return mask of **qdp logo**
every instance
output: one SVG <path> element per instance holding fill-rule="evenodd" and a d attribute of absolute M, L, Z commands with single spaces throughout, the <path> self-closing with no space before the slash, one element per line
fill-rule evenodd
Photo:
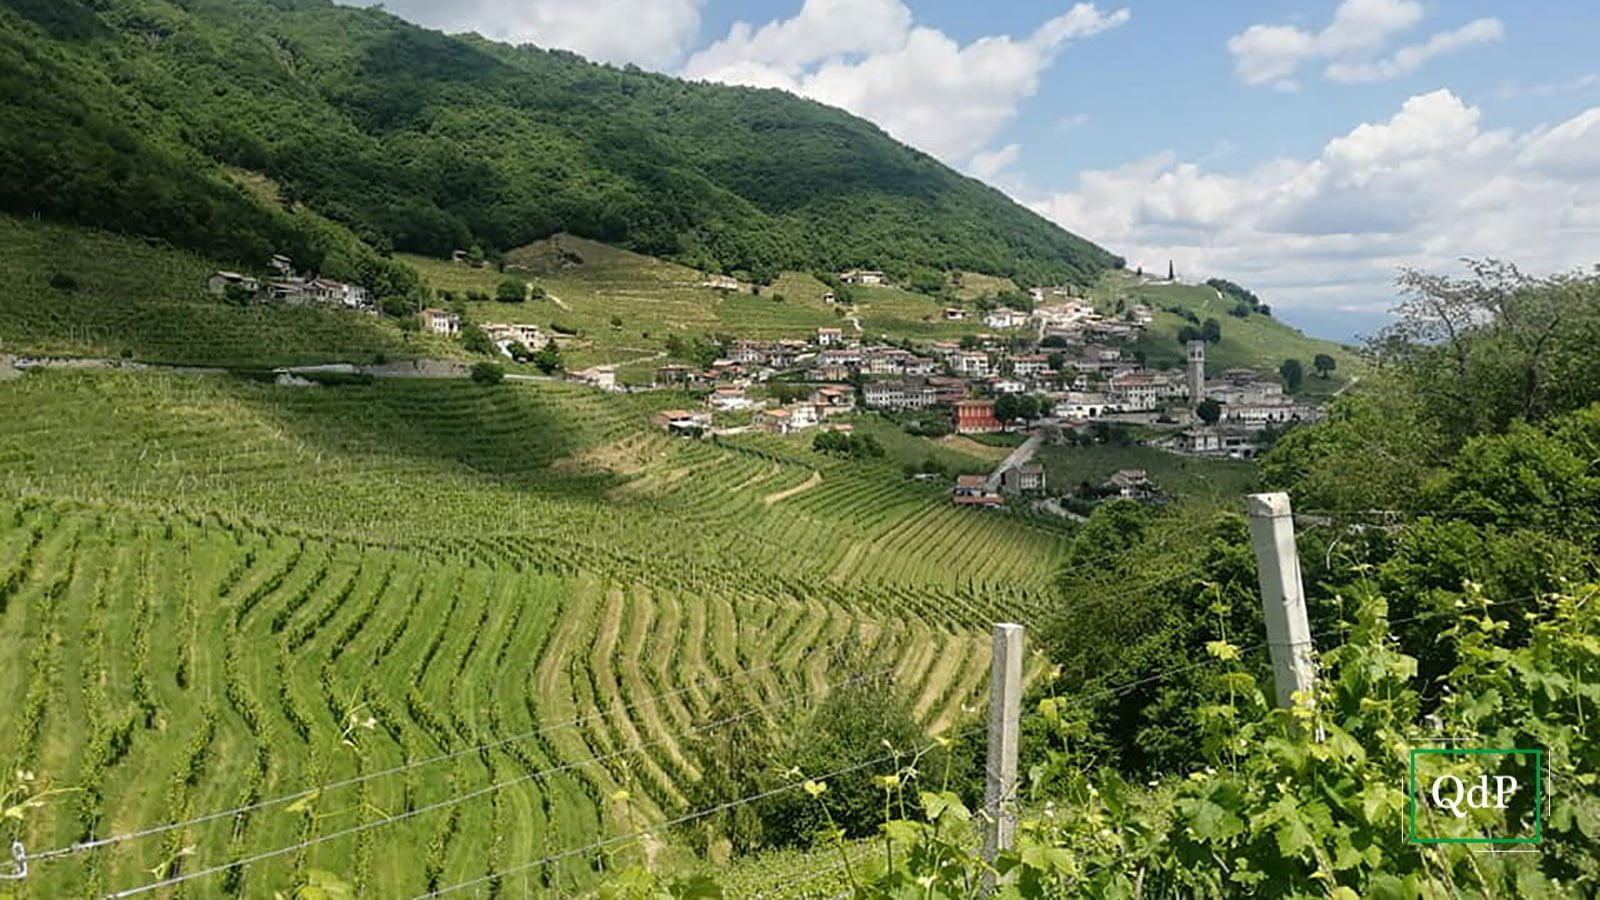
<path fill-rule="evenodd" d="M 1422 844 L 1464 843 L 1469 844 L 1538 844 L 1542 837 L 1542 749 L 1472 749 L 1411 749 L 1409 788 L 1410 809 L 1409 841 Z M 1471 834 L 1471 826 L 1482 820 L 1504 821 L 1503 829 L 1514 828 L 1530 814 L 1532 819 L 1532 833 L 1512 834 Z M 1494 816 L 1473 813 L 1485 810 L 1499 811 Z"/>

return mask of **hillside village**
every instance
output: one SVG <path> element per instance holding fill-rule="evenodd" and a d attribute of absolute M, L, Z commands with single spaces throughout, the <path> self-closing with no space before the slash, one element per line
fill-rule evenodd
<path fill-rule="evenodd" d="M 850 435 L 861 415 L 876 415 L 922 438 L 957 436 L 1019 446 L 988 476 L 957 475 L 950 496 L 954 505 L 985 508 L 1003 505 L 1005 497 L 1056 494 L 1032 456 L 1041 444 L 1090 444 L 1107 439 L 1108 429 L 1139 430 L 1141 444 L 1182 456 L 1206 459 L 1251 459 L 1284 429 L 1322 419 L 1322 406 L 1294 396 L 1277 376 L 1245 367 L 1208 373 L 1206 348 L 1221 335 L 1184 328 L 1184 366 L 1146 366 L 1136 345 L 1154 326 L 1157 311 L 1140 302 L 1103 309 L 1072 287 L 1034 287 L 1024 297 L 982 298 L 974 304 L 945 306 L 937 315 L 946 323 L 972 322 L 973 331 L 957 340 L 871 339 L 863 335 L 848 299 L 829 289 L 821 299 L 850 325 L 817 327 L 808 339 L 761 340 L 733 337 L 712 345 L 718 356 L 702 364 L 670 359 L 657 366 L 649 384 L 625 384 L 614 364 L 558 372 L 562 337 L 531 323 L 467 322 L 460 308 L 427 307 L 415 313 L 411 328 L 438 337 L 464 339 L 469 331 L 481 332 L 489 350 L 512 362 L 529 362 L 540 350 L 550 354 L 543 373 L 610 391 L 682 391 L 696 404 L 655 414 L 653 424 L 671 434 L 694 438 L 756 431 L 785 436 L 817 431 Z M 264 280 L 228 272 L 215 272 L 207 282 L 209 294 L 248 302 L 330 305 L 376 314 L 380 309 L 360 286 L 295 273 L 292 261 L 277 255 L 268 262 L 274 276 Z M 1128 468 L 1078 494 L 1146 500 L 1163 500 L 1162 488 L 1142 469 Z M 836 274 L 840 286 L 887 287 L 893 280 L 882 271 L 855 269 Z M 727 275 L 705 275 L 696 286 L 726 294 L 757 289 Z M 485 263 L 458 251 L 452 263 L 483 269 Z M 1139 282 L 1175 286 L 1177 278 L 1153 279 L 1139 272 Z M 918 472 L 913 477 L 928 480 L 938 473 Z"/>

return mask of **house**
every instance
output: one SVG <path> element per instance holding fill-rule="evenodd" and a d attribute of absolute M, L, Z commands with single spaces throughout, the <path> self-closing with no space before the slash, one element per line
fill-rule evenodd
<path fill-rule="evenodd" d="M 966 351 L 958 354 L 953 358 L 952 364 L 955 371 L 962 375 L 970 377 L 984 377 L 990 374 L 990 366 L 988 354 L 977 351 Z"/>
<path fill-rule="evenodd" d="M 1036 378 L 1049 369 L 1049 357 L 1044 354 L 1031 354 L 1015 357 L 1012 362 L 1012 370 L 1014 375 L 1020 378 L 1029 379 Z"/>
<path fill-rule="evenodd" d="M 811 396 L 810 401 L 823 418 L 853 413 L 856 405 L 855 393 L 850 387 L 830 385 L 816 389 Z"/>
<path fill-rule="evenodd" d="M 1021 394 L 1026 392 L 1027 388 L 1026 384 L 1016 379 L 998 378 L 991 382 L 991 389 L 997 394 Z"/>
<path fill-rule="evenodd" d="M 700 282 L 698 286 L 718 290 L 738 291 L 740 287 L 738 280 L 730 276 L 722 275 L 713 275 Z"/>
<path fill-rule="evenodd" d="M 1167 448 L 1184 454 L 1226 456 L 1236 458 L 1249 458 L 1259 451 L 1259 446 L 1253 439 L 1251 433 L 1214 427 L 1196 427 L 1182 431 L 1167 442 Z"/>
<path fill-rule="evenodd" d="M 941 406 L 952 406 L 968 397 L 969 385 L 964 379 L 944 376 L 935 376 L 927 378 L 927 384 L 935 390 L 935 404 Z"/>
<path fill-rule="evenodd" d="M 430 308 L 423 310 L 420 314 L 423 329 L 431 333 L 449 336 L 459 335 L 461 328 L 461 319 L 459 315 L 443 310 Z"/>
<path fill-rule="evenodd" d="M 818 327 L 816 334 L 816 344 L 821 347 L 826 347 L 835 346 L 843 343 L 843 332 L 841 328 L 827 327 Z"/>
<path fill-rule="evenodd" d="M 952 502 L 957 506 L 993 507 L 1001 505 L 1003 501 L 1000 496 L 988 488 L 986 476 L 978 475 L 961 475 L 957 477 L 956 484 L 952 491 Z"/>
<path fill-rule="evenodd" d="M 1142 469 L 1123 469 L 1113 474 L 1102 486 L 1107 490 L 1116 492 L 1117 496 L 1127 499 L 1149 499 L 1157 493 L 1156 485 L 1149 477 L 1147 471 Z"/>
<path fill-rule="evenodd" d="M 211 295 L 221 297 L 226 295 L 228 288 L 232 287 L 246 291 L 252 295 L 260 292 L 260 283 L 256 278 L 232 272 L 224 272 L 220 271 L 212 274 L 207 281 L 207 290 Z"/>
<path fill-rule="evenodd" d="M 832 291 L 827 291 L 822 296 L 822 301 L 828 305 L 833 305 L 837 304 L 838 300 L 836 293 Z"/>
<path fill-rule="evenodd" d="M 541 349 L 549 341 L 537 325 L 517 323 L 486 323 L 481 328 L 501 350 L 508 355 L 511 345 L 520 344 L 531 350 Z"/>
<path fill-rule="evenodd" d="M 742 387 L 730 386 L 722 386 L 716 388 L 708 399 L 708 404 L 712 409 L 720 411 L 732 411 L 748 409 L 755 405 Z"/>
<path fill-rule="evenodd" d="M 278 274 L 282 278 L 292 278 L 295 274 L 292 261 L 289 257 L 279 254 L 275 254 L 269 258 L 268 267 Z"/>
<path fill-rule="evenodd" d="M 764 411 L 757 419 L 757 427 L 775 434 L 785 435 L 817 426 L 819 422 L 815 408 L 808 404 L 795 404 L 787 407 Z"/>
<path fill-rule="evenodd" d="M 1007 307 L 1002 307 L 988 312 L 983 316 L 983 322 L 987 327 L 999 329 L 1008 329 L 1022 325 L 1026 322 L 1026 317 L 1019 313 Z"/>
<path fill-rule="evenodd" d="M 835 365 L 853 368 L 860 366 L 863 361 L 863 353 L 857 348 L 835 347 L 818 352 L 816 359 L 816 365 L 822 366 Z"/>
<path fill-rule="evenodd" d="M 746 340 L 736 341 L 733 347 L 730 356 L 733 362 L 745 365 L 765 365 L 769 358 L 769 348 L 764 343 Z"/>
<path fill-rule="evenodd" d="M 942 314 L 945 321 L 962 321 L 967 319 L 968 315 L 966 311 L 959 308 L 952 307 L 944 309 Z"/>
<path fill-rule="evenodd" d="M 789 421 L 791 430 L 802 430 L 814 427 L 820 424 L 821 418 L 815 405 L 803 402 L 788 405 L 783 409 L 789 413 Z"/>
<path fill-rule="evenodd" d="M 658 427 L 662 428 L 670 434 L 689 436 L 700 436 L 712 427 L 709 415 L 703 411 L 669 410 L 657 414 L 652 421 Z"/>
<path fill-rule="evenodd" d="M 839 274 L 839 280 L 845 284 L 871 286 L 878 286 L 887 283 L 887 278 L 883 272 L 872 270 L 851 270 Z"/>
<path fill-rule="evenodd" d="M 820 382 L 844 382 L 849 380 L 851 372 L 848 367 L 834 363 L 819 363 L 807 371 L 808 380 Z"/>
<path fill-rule="evenodd" d="M 1045 489 L 1046 481 L 1044 469 L 1039 464 L 1026 464 L 1006 468 L 1001 475 L 1001 490 L 1007 494 L 1016 494 L 1041 492 Z"/>
<path fill-rule="evenodd" d="M 576 376 L 579 380 L 605 391 L 614 392 L 619 390 L 616 375 L 616 368 L 609 366 L 597 366 L 578 372 Z"/>
<path fill-rule="evenodd" d="M 863 386 L 864 404 L 870 408 L 895 410 L 924 409 L 934 406 L 936 402 L 936 390 L 928 385 L 903 382 L 886 381 L 873 383 Z"/>
<path fill-rule="evenodd" d="M 930 375 L 934 372 L 936 367 L 934 361 L 928 358 L 913 355 L 905 358 L 901 373 L 910 376 L 923 376 Z"/>
<path fill-rule="evenodd" d="M 1116 412 L 1115 407 L 1106 395 L 1100 393 L 1069 391 L 1066 397 L 1056 403 L 1052 411 L 1055 417 L 1070 419 L 1087 419 L 1100 417 L 1109 412 Z"/>
<path fill-rule="evenodd" d="M 955 404 L 953 414 L 955 431 L 959 434 L 989 433 L 1001 431 L 1002 425 L 995 415 L 995 402 L 988 400 L 964 400 Z"/>
<path fill-rule="evenodd" d="M 694 379 L 694 369 L 688 365 L 676 364 L 668 365 L 659 367 L 656 371 L 656 384 L 661 385 L 688 384 Z"/>
<path fill-rule="evenodd" d="M 795 366 L 806 345 L 784 341 L 771 345 L 767 351 L 767 366 L 776 369 L 787 369 Z"/>
<path fill-rule="evenodd" d="M 1111 401 L 1125 411 L 1148 411 L 1157 409 L 1162 393 L 1161 383 L 1154 374 L 1135 372 L 1114 374 L 1108 381 L 1107 392 Z"/>
<path fill-rule="evenodd" d="M 909 352 L 898 348 L 884 348 L 871 351 L 865 355 L 864 366 L 866 373 L 874 375 L 895 375 L 904 373 L 907 362 L 913 357 Z"/>

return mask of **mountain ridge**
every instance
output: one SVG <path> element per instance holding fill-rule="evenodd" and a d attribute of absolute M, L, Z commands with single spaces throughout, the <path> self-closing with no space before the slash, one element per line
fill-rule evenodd
<path fill-rule="evenodd" d="M 956 268 L 1036 283 L 1088 283 L 1123 260 L 846 112 L 779 91 L 695 82 L 583 61 L 574 54 L 428 31 L 379 10 L 337 6 L 329 0 L 0 0 L 0 57 L 12 75 L 0 77 L 10 102 L 0 104 L 0 161 L 28 176 L 0 189 L 0 208 L 160 236 L 191 249 L 249 260 L 276 248 L 373 283 L 385 275 L 355 240 L 383 254 L 394 249 L 440 256 L 475 243 L 500 251 L 564 231 L 717 272 L 742 272 L 761 282 L 784 270 L 884 269 L 897 277 Z M 262 173 L 284 186 L 286 209 L 269 209 L 223 177 L 224 166 Z M 39 147 L 41 133 L 58 135 L 62 153 Z"/>

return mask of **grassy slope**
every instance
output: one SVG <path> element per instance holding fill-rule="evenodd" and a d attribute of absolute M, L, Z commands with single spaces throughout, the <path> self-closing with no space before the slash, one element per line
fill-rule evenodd
<path fill-rule="evenodd" d="M 1044 466 L 1051 486 L 1061 490 L 1072 490 L 1085 480 L 1096 487 L 1120 469 L 1145 469 L 1166 494 L 1187 499 L 1203 499 L 1236 503 L 1239 496 L 1256 487 L 1257 476 L 1254 464 L 1246 461 L 1199 459 L 1182 457 L 1153 448 L 1104 446 L 1084 447 L 1046 446 L 1035 459 Z"/>
<path fill-rule="evenodd" d="M 706 277 L 694 269 L 570 236 L 562 236 L 511 252 L 507 263 L 530 267 L 505 273 L 419 256 L 403 255 L 399 258 L 418 269 L 432 288 L 460 294 L 471 290 L 491 295 L 505 278 L 517 278 L 542 286 L 566 307 L 549 300 L 514 304 L 493 302 L 468 304 L 469 315 L 478 322 L 530 322 L 547 328 L 553 322 L 582 332 L 568 352 L 569 369 L 603 363 L 624 364 L 624 379 L 647 382 L 653 374 L 654 356 L 663 352 L 668 335 L 720 334 L 753 339 L 807 339 L 820 327 L 839 327 L 853 334 L 854 328 L 837 309 L 821 301 L 828 288 L 809 274 L 786 273 L 756 296 L 747 288 L 725 294 L 699 285 Z M 983 331 L 981 322 L 946 323 L 940 317 L 945 304 L 936 298 L 891 287 L 854 288 L 864 336 L 900 339 L 954 339 Z M 583 260 L 581 264 L 557 265 L 552 245 Z M 610 325 L 613 315 L 623 319 L 620 330 Z M 994 288 L 1000 281 L 976 279 Z"/>
<path fill-rule="evenodd" d="M 0 352 L 112 357 L 125 355 L 144 362 L 214 365 L 257 366 L 338 361 L 371 362 L 379 353 L 392 359 L 459 354 L 455 344 L 401 332 L 392 322 L 349 311 L 275 306 L 235 308 L 205 294 L 205 278 L 220 266 L 196 255 L 128 237 L 74 227 L 0 216 L 0 266 L 6 273 L 6 290 L 0 293 Z M 67 292 L 50 285 L 57 274 L 74 278 L 77 287 Z"/>
<path fill-rule="evenodd" d="M 1287 358 L 1300 358 L 1307 372 L 1300 395 L 1313 399 L 1326 397 L 1343 387 L 1362 366 L 1359 356 L 1337 343 L 1312 338 L 1271 317 L 1254 314 L 1242 319 L 1227 314 L 1235 304 L 1228 298 L 1220 298 L 1213 288 L 1202 285 L 1138 285 L 1125 275 L 1108 275 L 1092 295 L 1101 308 L 1110 308 L 1117 298 L 1145 303 L 1156 312 L 1156 321 L 1136 344 L 1151 366 L 1182 366 L 1186 358 L 1185 348 L 1176 340 L 1179 328 L 1191 323 L 1164 308 L 1172 305 L 1193 311 L 1199 319 L 1216 318 L 1222 327 L 1222 341 L 1207 348 L 1207 368 L 1212 375 L 1227 368 L 1244 367 L 1275 375 L 1278 365 Z M 1333 377 L 1325 380 L 1312 376 L 1311 363 L 1317 353 L 1326 353 L 1334 357 L 1339 365 Z"/>

